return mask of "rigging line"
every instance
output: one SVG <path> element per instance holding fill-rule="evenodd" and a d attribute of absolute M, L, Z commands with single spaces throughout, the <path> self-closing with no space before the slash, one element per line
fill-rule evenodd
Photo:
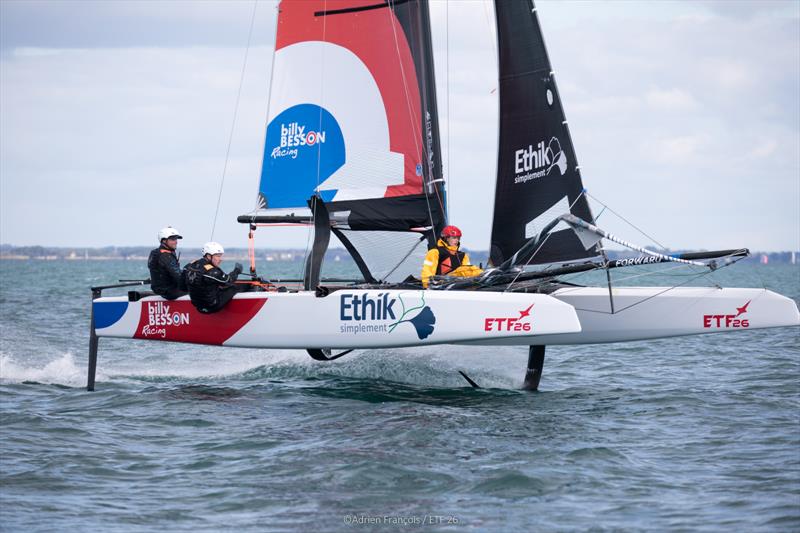
<path fill-rule="evenodd" d="M 626 282 L 636 278 L 643 277 L 662 276 L 666 275 L 675 276 L 674 274 L 669 274 L 670 271 L 688 268 L 694 272 L 678 275 L 689 277 L 688 282 L 704 275 L 710 276 L 715 271 L 708 271 L 698 272 L 693 270 L 693 265 L 675 264 L 669 263 L 671 266 L 655 272 L 647 272 L 637 271 L 637 273 L 618 279 L 618 282 Z M 734 257 L 735 261 L 727 262 L 718 266 L 716 271 L 731 266 L 744 258 L 735 256 L 730 254 L 719 259 Z M 573 280 L 578 279 L 587 272 L 581 272 L 573 275 L 569 274 L 562 277 L 567 280 Z M 578 289 L 564 289 L 565 292 L 570 292 Z M 618 286 L 618 288 L 626 288 Z"/>
<path fill-rule="evenodd" d="M 446 143 L 447 145 L 447 174 L 445 178 L 446 194 L 445 198 L 446 206 L 445 218 L 449 221 L 450 212 L 451 182 L 450 159 L 451 118 L 450 111 L 450 101 L 449 80 L 450 76 L 449 63 L 449 0 L 445 0 L 446 18 L 445 28 L 446 38 L 445 48 L 446 76 L 445 85 L 446 83 L 446 89 L 447 135 Z"/>
<path fill-rule="evenodd" d="M 608 210 L 615 215 L 646 237 L 662 249 L 667 249 L 667 247 L 662 244 L 638 227 L 604 203 L 597 198 L 587 192 L 586 191 L 586 195 L 596 201 L 603 206 L 604 210 Z"/>
<path fill-rule="evenodd" d="M 263 131 L 264 131 L 264 139 L 262 146 L 266 146 L 267 131 L 269 124 L 269 118 L 271 106 L 271 99 L 274 81 L 275 56 L 277 51 L 274 48 L 271 59 L 267 107 Z M 265 159 L 262 159 L 262 165 L 259 179 L 256 187 L 255 204 L 253 212 L 257 212 L 260 206 L 259 197 L 261 184 L 260 182 L 264 172 Z M 275 28 L 276 43 L 277 41 L 277 33 L 279 18 L 279 11 L 276 5 Z M 257 5 L 258 0 L 255 0 Z"/>
<path fill-rule="evenodd" d="M 767 287 L 766 282 L 760 272 L 760 269 L 755 269 L 756 275 L 758 278 L 762 286 L 766 291 Z"/>
<path fill-rule="evenodd" d="M 426 198 L 427 208 L 431 227 L 434 227 L 428 189 L 432 189 L 430 194 L 435 196 L 442 214 L 447 221 L 449 208 L 447 190 L 448 183 L 444 173 L 444 164 L 448 165 L 447 171 L 449 176 L 449 158 L 446 163 L 442 156 L 441 135 L 439 128 L 439 122 L 438 107 L 436 107 L 436 114 L 432 116 L 429 126 L 427 116 L 427 109 L 424 117 L 425 125 L 419 136 L 424 136 L 425 141 L 422 145 L 422 152 L 425 156 L 425 165 L 428 169 L 429 181 L 425 185 L 423 176 L 423 187 Z M 431 100 L 437 102 L 437 91 L 435 81 L 435 67 L 433 53 L 433 43 L 430 16 L 430 8 L 426 6 L 426 25 L 420 25 L 420 28 L 427 28 L 427 36 L 423 30 L 417 42 L 421 41 L 429 47 L 420 54 L 427 67 L 423 72 L 430 71 L 433 83 L 424 83 L 422 89 L 427 97 L 424 102 Z M 440 157 L 441 179 L 435 179 L 435 168 L 434 153 L 428 153 L 428 149 L 433 150 L 438 148 Z M 433 119 L 436 119 L 436 131 L 439 143 L 435 147 L 432 142 L 428 145 L 428 134 L 433 135 Z M 447 99 L 447 126 L 449 135 L 449 93 Z M 439 181 L 443 183 L 441 189 L 436 185 Z M 449 73 L 446 79 L 446 83 L 449 88 Z M 396 6 L 399 0 L 394 0 Z M 448 159 L 449 157 L 449 143 L 448 146 Z M 447 61 L 449 69 L 449 56 Z M 450 8 L 446 2 L 446 8 Z M 432 90 L 428 90 L 432 84 Z M 446 19 L 446 24 L 450 23 Z M 447 30 L 449 34 L 449 25 Z"/>
<path fill-rule="evenodd" d="M 509 284 L 507 288 L 504 292 L 508 291 L 511 287 L 516 281 L 523 272 L 525 267 L 527 267 L 549 239 L 553 232 L 552 233 L 552 229 L 545 237 L 541 244 L 537 247 L 533 254 L 532 254 L 517 274 L 512 280 Z M 581 192 L 575 199 L 568 207 L 569 213 L 573 207 L 580 199 L 586 192 L 585 187 Z"/>
<path fill-rule="evenodd" d="M 638 302 L 632 304 L 616 311 L 617 314 L 647 301 L 676 288 L 683 286 L 701 277 L 710 275 L 711 271 L 707 272 L 703 272 L 689 278 L 682 283 L 668 288 L 656 294 L 650 296 Z M 596 312 L 603 314 L 609 314 L 608 312 L 586 309 L 575 308 L 578 310 Z M 734 264 L 734 262 L 720 266 L 717 270 Z M 680 268 L 677 265 L 673 268 Z M 570 289 L 569 292 L 573 292 Z"/>
<path fill-rule="evenodd" d="M 391 8 L 386 12 L 389 19 L 389 23 L 392 29 L 398 65 L 400 70 L 403 86 L 404 94 L 406 98 L 406 105 L 413 135 L 416 153 L 417 157 L 422 159 L 422 150 L 419 145 L 419 139 L 421 136 L 421 131 L 417 131 L 419 125 L 415 123 L 413 115 L 413 108 L 409 92 L 408 83 L 402 61 L 401 55 L 395 22 L 394 9 L 394 0 L 386 0 Z"/>
<path fill-rule="evenodd" d="M 394 0 L 386 0 L 390 8 L 387 12 L 387 16 L 392 30 L 398 64 L 400 69 L 403 86 L 404 94 L 406 98 L 406 104 L 413 135 L 416 153 L 421 165 L 423 156 L 419 144 L 419 140 L 421 136 L 421 132 L 417 132 L 417 126 L 414 121 L 412 106 L 405 71 L 402 63 L 395 21 L 394 8 Z M 422 189 L 425 194 L 426 204 L 430 222 L 433 227 L 434 224 L 433 217 L 426 185 L 424 181 L 424 171 L 422 177 Z M 405 164 L 404 166 L 404 182 L 405 180 Z M 427 172 L 431 173 L 432 169 L 429 168 Z M 427 154 L 425 159 L 427 163 Z"/>
<path fill-rule="evenodd" d="M 616 315 L 624 311 L 632 308 L 674 289 L 684 286 L 692 281 L 701 277 L 706 276 L 710 274 L 710 272 L 704 272 L 692 277 L 679 284 L 665 289 L 642 300 L 629 305 L 620 309 L 616 310 Z"/>
<path fill-rule="evenodd" d="M 238 113 L 241 94 L 251 42 L 258 1 L 254 1 L 244 58 L 240 76 L 240 80 L 236 98 L 233 118 L 227 146 L 225 158 L 219 190 L 215 213 L 213 221 L 210 240 L 213 241 L 217 219 L 218 217 L 227 169 L 235 126 Z"/>
<path fill-rule="evenodd" d="M 665 276 L 669 275 L 672 276 L 669 272 L 673 270 L 685 268 L 685 265 L 673 264 L 673 266 L 652 272 L 637 272 L 623 277 L 617 278 L 617 287 L 621 287 L 620 284 L 637 278 L 657 276 Z M 697 272 L 692 272 L 687 274 L 683 274 L 680 276 L 693 276 L 699 273 Z"/>
<path fill-rule="evenodd" d="M 325 104 L 324 99 L 325 95 L 324 90 L 326 76 L 325 67 L 326 69 L 325 55 L 326 47 L 322 47 L 321 54 L 321 59 L 320 94 L 320 102 L 318 118 L 318 131 L 322 131 L 322 110 Z M 321 143 L 317 143 L 316 180 L 317 184 L 316 191 L 319 195 L 321 156 Z M 323 17 L 322 34 L 322 42 L 326 42 L 327 17 Z M 327 0 L 325 0 L 324 5 L 325 12 L 327 12 Z"/>
<path fill-rule="evenodd" d="M 524 267 L 528 265 L 533 258 L 539 251 L 549 239 L 552 233 L 548 233 L 545 237 L 542 242 L 537 248 L 526 263 L 508 285 L 506 289 L 502 292 L 506 292 L 510 290 L 512 285 L 515 283 L 524 270 Z"/>
<path fill-rule="evenodd" d="M 305 266 L 313 264 L 314 254 L 314 247 L 312 243 L 312 234 L 316 240 L 316 223 L 310 225 L 307 234 L 306 249 L 304 254 L 303 271 L 302 277 L 305 285 L 306 279 L 306 273 L 310 273 L 310 267 L 308 270 Z M 315 222 L 318 201 L 312 201 L 311 211 L 312 219 Z"/>
<path fill-rule="evenodd" d="M 433 164 L 433 157 L 425 150 L 429 147 L 423 141 L 421 150 L 418 144 L 419 140 L 423 135 L 423 131 L 421 130 L 415 137 L 415 145 L 420 161 L 420 165 L 423 169 L 427 167 L 429 180 L 427 184 L 425 182 L 425 172 L 421 175 L 423 193 L 425 194 L 426 206 L 428 217 L 431 227 L 435 227 L 432 212 L 430 200 L 430 194 L 435 194 L 439 206 L 446 220 L 448 215 L 448 211 L 442 200 L 439 188 L 434 184 L 436 183 Z M 428 7 L 427 20 L 429 21 L 427 26 L 429 34 L 426 39 L 423 31 L 422 40 L 431 45 L 430 54 L 430 58 L 431 62 L 429 66 L 430 71 L 435 75 L 433 62 L 432 43 L 432 39 L 430 25 L 430 12 Z M 408 106 L 409 114 L 413 116 L 409 97 L 408 87 L 405 77 L 405 73 L 402 63 L 400 63 L 401 71 L 403 78 L 403 83 Z M 420 108 L 420 118 L 424 120 L 426 125 L 424 133 L 426 142 L 428 132 L 427 127 L 428 123 L 427 118 L 422 115 L 423 108 Z M 428 83 L 424 83 L 419 89 L 427 95 Z M 436 99 L 436 89 L 434 84 L 432 97 Z M 428 55 L 423 52 L 422 55 L 423 60 L 428 60 Z M 398 47 L 397 37 L 395 33 L 395 46 Z M 448 135 L 449 133 L 449 107 L 448 109 Z M 446 179 L 442 168 L 442 180 Z M 443 161 L 440 157 L 440 165 L 444 165 Z M 436 118 L 438 127 L 438 108 Z M 431 124 L 431 135 L 434 130 Z M 412 128 L 414 128 L 414 122 L 412 118 Z M 421 163 L 424 157 L 425 164 Z M 447 184 L 445 180 L 444 184 L 445 188 Z M 429 188 L 433 191 L 429 194 Z M 399 48 L 398 50 L 398 60 L 399 58 Z M 422 98 L 419 103 L 422 104 Z"/>
<path fill-rule="evenodd" d="M 415 243 L 413 243 L 410 249 L 394 267 L 387 273 L 383 277 L 382 282 L 385 282 L 389 276 L 390 276 L 396 271 L 399 266 L 403 264 L 417 248 L 419 244 L 426 241 L 426 238 L 423 234 L 420 239 Z"/>
<path fill-rule="evenodd" d="M 318 123 L 318 131 L 322 131 L 322 120 L 325 94 L 324 90 L 325 84 L 326 74 L 325 70 L 326 66 L 326 47 L 322 47 L 321 53 L 320 100 Z M 314 251 L 315 247 L 311 245 L 311 251 L 308 250 L 311 234 L 314 233 L 314 239 L 316 242 L 316 226 L 315 222 L 317 213 L 317 201 L 314 200 L 312 210 L 312 220 L 314 223 L 309 229 L 307 240 L 306 256 L 310 256 L 309 261 L 313 263 L 314 259 Z M 321 202 L 320 183 L 321 155 L 322 147 L 322 143 L 317 143 L 316 180 L 315 194 Z M 327 17 L 323 17 L 322 32 L 322 42 L 326 42 L 327 31 Z M 327 0 L 324 1 L 323 8 L 327 13 Z"/>
<path fill-rule="evenodd" d="M 483 9 L 487 27 L 489 30 L 489 40 L 491 44 L 495 59 L 498 59 L 497 40 L 495 33 L 496 31 L 496 27 L 492 25 L 490 16 L 489 11 L 489 4 L 491 0 L 483 0 Z"/>
<path fill-rule="evenodd" d="M 617 243 L 625 247 L 654 258 L 664 261 L 671 261 L 686 264 L 692 264 L 698 266 L 707 266 L 707 264 L 683 258 L 679 255 L 669 255 L 653 251 L 641 246 L 636 245 L 616 237 L 611 233 L 586 222 L 580 218 L 573 215 L 559 217 L 577 230 L 585 230 L 609 241 Z"/>
<path fill-rule="evenodd" d="M 638 277 L 652 275 L 666 275 L 675 276 L 667 273 L 673 270 L 687 268 L 690 272 L 683 274 L 676 274 L 679 276 L 691 276 L 700 273 L 710 273 L 705 269 L 709 268 L 708 265 L 700 266 L 691 264 L 670 262 L 665 263 L 658 263 L 653 265 L 654 271 L 648 271 L 646 266 L 642 265 L 637 268 L 636 266 L 629 266 L 631 274 L 625 277 L 618 278 L 618 282 L 626 281 Z M 663 267 L 658 270 L 659 267 Z M 607 268 L 605 270 L 611 270 Z"/>
<path fill-rule="evenodd" d="M 588 194 L 585 188 L 583 188 L 580 193 L 575 199 L 569 206 L 569 210 L 571 213 L 571 210 L 584 194 Z"/>

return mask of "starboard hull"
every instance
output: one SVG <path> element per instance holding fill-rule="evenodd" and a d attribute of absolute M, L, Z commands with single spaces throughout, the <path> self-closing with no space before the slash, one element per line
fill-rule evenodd
<path fill-rule="evenodd" d="M 765 289 L 745 288 L 688 287 L 673 288 L 663 287 L 622 287 L 613 289 L 614 314 L 611 310 L 608 287 L 575 287 L 559 289 L 551 296 L 574 307 L 581 322 L 581 331 L 577 333 L 551 334 L 469 344 L 538 345 L 560 345 L 623 342 L 699 334 L 744 331 L 767 328 L 800 325 L 800 315 L 795 301 Z"/>
<path fill-rule="evenodd" d="M 170 302 L 154 295 L 132 303 L 123 297 L 99 298 L 94 303 L 97 336 L 232 346 L 283 349 L 326 348 L 334 349 L 403 347 L 435 344 L 524 345 L 548 345 L 623 342 L 697 334 L 740 331 L 765 328 L 800 325 L 800 314 L 794 301 L 765 289 L 632 287 L 613 289 L 614 314 L 606 287 L 563 288 L 550 295 L 455 291 L 390 291 L 341 290 L 321 299 L 312 292 L 286 293 L 254 293 L 238 295 L 223 312 L 207 315 L 197 312 L 187 297 Z"/>
<path fill-rule="evenodd" d="M 478 341 L 497 341 L 536 334 L 559 334 L 580 332 L 580 324 L 572 306 L 546 295 L 466 292 L 457 291 L 339 290 L 325 297 L 317 297 L 314 292 L 282 293 L 240 293 L 220 312 L 208 315 L 199 313 L 186 296 L 170 302 L 154 295 L 131 303 L 124 297 L 105 297 L 93 301 L 95 329 L 98 337 L 117 337 L 231 346 L 285 349 L 324 348 L 340 349 L 400 347 Z"/>

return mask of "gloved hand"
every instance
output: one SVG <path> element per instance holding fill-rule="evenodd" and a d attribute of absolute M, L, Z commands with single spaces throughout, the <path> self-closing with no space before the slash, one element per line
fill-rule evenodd
<path fill-rule="evenodd" d="M 230 272 L 229 277 L 231 282 L 235 282 L 238 278 L 239 274 L 243 271 L 243 267 L 240 263 L 236 263 L 234 269 Z"/>

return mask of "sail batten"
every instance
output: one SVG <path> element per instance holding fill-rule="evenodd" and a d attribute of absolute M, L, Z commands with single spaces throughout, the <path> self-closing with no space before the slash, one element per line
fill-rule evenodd
<path fill-rule="evenodd" d="M 538 228 L 548 223 L 559 214 L 570 213 L 592 223 L 593 219 L 584 193 L 580 172 L 550 62 L 546 50 L 536 12 L 531 0 L 495 1 L 496 18 L 498 33 L 500 122 L 497 178 L 491 242 L 491 261 L 497 266 L 519 251 Z M 573 232 L 561 230 L 552 233 L 544 244 L 520 262 L 527 264 L 564 262 L 599 255 L 595 246 L 587 250 Z"/>
<path fill-rule="evenodd" d="M 327 16 L 351 13 L 376 9 L 386 8 L 390 7 L 389 2 L 382 2 L 380 3 L 363 6 L 335 9 L 318 11 L 313 14 L 316 16 Z M 396 7 L 412 0 L 394 0 L 391 5 Z"/>

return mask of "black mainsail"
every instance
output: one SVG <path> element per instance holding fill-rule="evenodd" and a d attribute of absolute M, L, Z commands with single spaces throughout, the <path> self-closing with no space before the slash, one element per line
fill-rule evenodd
<path fill-rule="evenodd" d="M 535 9 L 531 0 L 495 1 L 498 34 L 500 115 L 498 164 L 495 203 L 490 252 L 492 264 L 499 265 L 516 253 L 527 242 L 558 216 L 568 212 L 589 222 L 594 221 L 585 196 L 576 157 Z M 517 260 L 517 264 L 557 263 L 598 256 L 596 245 L 586 249 L 572 230 L 556 226 L 541 246 Z"/>

